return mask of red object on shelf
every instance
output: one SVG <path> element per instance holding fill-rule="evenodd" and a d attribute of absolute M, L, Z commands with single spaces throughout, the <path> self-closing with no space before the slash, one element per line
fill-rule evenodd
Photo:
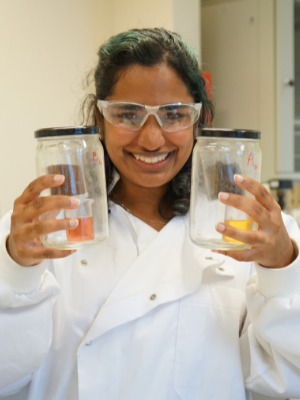
<path fill-rule="evenodd" d="M 202 71 L 202 77 L 204 78 L 205 82 L 205 88 L 208 96 L 211 101 L 212 99 L 212 80 L 211 73 L 209 72 L 204 71 L 203 73 Z"/>
<path fill-rule="evenodd" d="M 210 72 L 205 71 L 203 72 L 202 73 L 202 77 L 204 78 L 205 82 L 205 87 L 209 100 L 212 101 L 212 77 Z M 214 123 L 212 122 L 212 123 L 208 125 L 211 127 L 213 127 Z M 208 122 L 207 120 L 206 123 Z"/>

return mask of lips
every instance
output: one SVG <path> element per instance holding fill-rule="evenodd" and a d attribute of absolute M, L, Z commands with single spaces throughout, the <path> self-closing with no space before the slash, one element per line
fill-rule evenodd
<path fill-rule="evenodd" d="M 135 164 L 142 168 L 142 169 L 151 170 L 155 170 L 163 168 L 166 164 L 168 164 L 175 153 L 175 151 L 171 151 L 171 152 L 149 154 L 145 153 L 138 153 L 128 152 Z"/>
<path fill-rule="evenodd" d="M 168 157 L 170 153 L 167 153 L 156 156 L 148 156 L 137 154 L 132 153 L 133 156 L 136 160 L 141 161 L 147 164 L 156 164 L 163 161 Z"/>

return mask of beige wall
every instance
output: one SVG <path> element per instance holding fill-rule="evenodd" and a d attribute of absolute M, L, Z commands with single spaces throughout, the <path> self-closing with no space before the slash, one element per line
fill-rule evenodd
<path fill-rule="evenodd" d="M 276 167 L 277 159 L 276 149 L 277 131 L 276 98 L 275 33 L 274 0 L 215 0 L 211 2 L 204 0 L 202 14 L 202 60 L 205 68 L 211 72 L 214 91 L 214 99 L 216 110 L 215 126 L 231 128 L 257 129 L 262 132 L 261 146 L 263 155 L 262 164 L 262 182 L 277 177 L 278 172 Z"/>
<path fill-rule="evenodd" d="M 162 27 L 178 32 L 194 47 L 200 57 L 200 20 L 201 0 L 138 0 L 112 0 L 113 14 L 113 20 L 112 25 L 114 34 L 133 28 Z"/>
<path fill-rule="evenodd" d="M 185 38 L 187 42 L 195 48 L 198 54 L 199 62 L 201 62 L 201 29 L 200 25 L 201 17 L 201 0 L 173 0 L 173 20 L 174 30 L 179 33 Z"/>
<path fill-rule="evenodd" d="M 114 34 L 130 29 L 134 28 L 163 27 L 167 29 L 173 29 L 173 15 L 172 11 L 173 7 L 173 0 L 153 0 L 149 1 L 141 0 L 112 0 L 113 8 L 113 21 L 112 25 Z"/>
<path fill-rule="evenodd" d="M 74 123 L 78 103 L 82 96 L 81 83 L 82 77 L 93 64 L 99 44 L 111 35 L 111 3 L 105 0 L 53 0 L 49 1 L 31 0 L 0 0 L 0 47 L 1 51 L 0 102 L 0 215 L 12 208 L 13 201 L 23 190 L 29 182 L 35 178 L 35 163 L 34 158 L 35 142 L 33 135 L 34 129 L 50 126 L 70 125 Z"/>
<path fill-rule="evenodd" d="M 49 1 L 31 0 L 0 0 L 0 55 L 1 59 L 0 92 L 0 216 L 12 208 L 14 200 L 35 177 L 35 168 L 34 153 L 36 144 L 33 135 L 34 130 L 40 128 L 75 124 L 78 120 L 78 106 L 84 94 L 82 87 L 82 79 L 95 63 L 97 50 L 102 42 L 118 32 L 135 27 L 141 28 L 157 26 L 179 31 L 200 51 L 200 0 L 187 0 L 183 11 L 181 0 L 98 0 L 53 0 Z"/>

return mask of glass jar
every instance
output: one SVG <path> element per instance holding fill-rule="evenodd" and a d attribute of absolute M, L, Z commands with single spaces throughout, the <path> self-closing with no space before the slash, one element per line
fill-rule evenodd
<path fill-rule="evenodd" d="M 62 185 L 44 190 L 40 196 L 49 196 L 62 195 L 73 196 L 81 200 L 78 207 L 72 210 L 66 209 L 54 210 L 41 215 L 40 220 L 74 218 L 78 219 L 78 226 L 74 229 L 63 231 L 54 232 L 41 236 L 41 242 L 46 246 L 62 249 L 78 249 L 99 244 L 108 237 L 108 212 L 105 173 L 104 154 L 99 137 L 100 132 L 98 126 L 87 126 L 83 127 L 70 127 L 50 128 L 37 130 L 34 134 L 37 139 L 36 156 L 36 166 L 37 176 L 49 174 L 58 174 L 66 176 Z"/>
<path fill-rule="evenodd" d="M 234 181 L 234 174 L 239 174 L 260 181 L 261 162 L 260 137 L 260 131 L 208 128 L 197 131 L 197 142 L 193 151 L 191 186 L 190 221 L 190 237 L 193 242 L 201 247 L 224 250 L 245 249 L 251 246 L 223 235 L 216 231 L 216 226 L 220 221 L 236 228 L 252 231 L 258 230 L 257 223 L 242 211 L 219 202 L 218 196 L 220 192 L 225 192 L 253 198 L 253 195 L 236 185 Z"/>

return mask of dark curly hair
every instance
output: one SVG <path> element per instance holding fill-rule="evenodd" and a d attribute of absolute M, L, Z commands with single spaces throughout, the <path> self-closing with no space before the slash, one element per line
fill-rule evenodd
<path fill-rule="evenodd" d="M 89 120 L 96 125 L 95 104 L 96 99 L 106 99 L 113 91 L 121 72 L 130 65 L 138 64 L 145 66 L 152 66 L 164 63 L 173 68 L 181 78 L 196 103 L 202 102 L 202 108 L 199 125 L 201 126 L 208 125 L 212 122 L 214 113 L 213 105 L 207 94 L 205 87 L 205 80 L 201 74 L 195 50 L 185 42 L 180 35 L 162 28 L 152 29 L 135 29 L 121 33 L 112 37 L 98 49 L 99 61 L 94 72 L 95 95 L 88 95 L 85 100 L 83 106 L 85 117 L 85 121 Z M 188 212 L 190 203 L 191 165 L 192 159 L 192 153 L 185 164 L 176 176 L 169 182 L 167 190 L 160 203 L 159 210 L 162 217 L 166 218 L 163 214 L 166 205 L 170 206 L 175 215 L 184 215 Z M 103 143 L 105 154 L 105 164 L 107 187 L 112 182 L 113 174 L 115 168 L 111 161 Z"/>

